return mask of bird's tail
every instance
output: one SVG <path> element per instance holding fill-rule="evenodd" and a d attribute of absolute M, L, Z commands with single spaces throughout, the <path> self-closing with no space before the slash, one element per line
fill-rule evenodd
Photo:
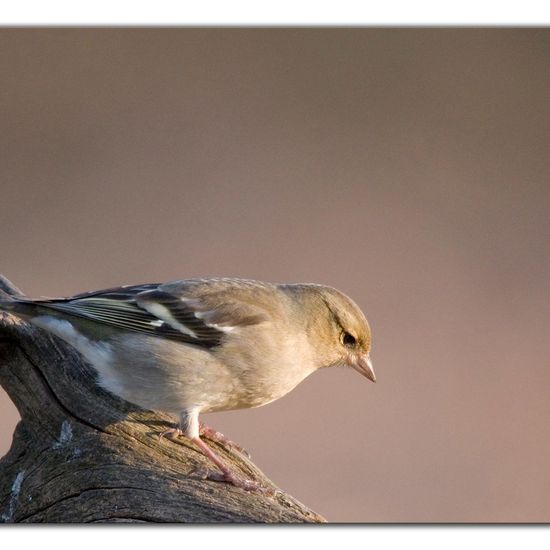
<path fill-rule="evenodd" d="M 14 314 L 26 320 L 35 316 L 39 313 L 40 307 L 40 303 L 45 300 L 40 299 L 34 300 L 26 297 L 21 290 L 16 287 L 7 278 L 0 274 L 0 313 L 3 311 Z"/>
<path fill-rule="evenodd" d="M 16 315 L 25 319 L 35 316 L 37 314 L 38 304 L 31 300 L 19 298 L 7 299 L 0 299 L 0 311 L 5 311 Z"/>

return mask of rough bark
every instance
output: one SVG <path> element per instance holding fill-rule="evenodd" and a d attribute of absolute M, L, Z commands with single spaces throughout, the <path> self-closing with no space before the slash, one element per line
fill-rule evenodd
<path fill-rule="evenodd" d="M 96 384 L 94 371 L 75 350 L 59 339 L 8 314 L 0 312 L 0 382 L 22 415 L 14 433 L 11 449 L 0 461 L 0 517 L 2 522 L 187 522 L 199 523 L 271 522 L 323 522 L 323 518 L 275 487 L 253 463 L 242 455 L 206 439 L 232 467 L 276 492 L 273 496 L 243 491 L 226 483 L 203 479 L 199 472 L 213 467 L 200 451 L 184 438 L 159 440 L 158 433 L 173 423 L 174 419 L 162 413 L 142 410 L 104 391 Z M 21 293 L 3 277 L 0 281 L 0 298 Z"/>

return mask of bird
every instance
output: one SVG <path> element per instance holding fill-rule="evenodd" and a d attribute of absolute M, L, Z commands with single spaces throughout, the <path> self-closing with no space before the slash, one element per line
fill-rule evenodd
<path fill-rule="evenodd" d="M 98 384 L 112 394 L 144 409 L 165 411 L 178 417 L 177 426 L 159 435 L 186 436 L 218 469 L 210 476 L 248 491 L 262 490 L 258 484 L 235 473 L 200 437 L 206 435 L 242 450 L 219 433 L 198 421 L 201 413 L 260 407 L 283 397 L 317 369 L 343 365 L 354 369 L 371 381 L 376 381 L 370 355 L 372 342 L 370 326 L 360 307 L 341 291 L 325 285 L 309 283 L 279 284 L 239 278 L 195 278 L 167 282 L 127 285 L 84 293 L 65 298 L 45 298 L 33 299 L 19 296 L 0 301 L 0 307 L 57 336 L 75 348 L 96 371 Z"/>

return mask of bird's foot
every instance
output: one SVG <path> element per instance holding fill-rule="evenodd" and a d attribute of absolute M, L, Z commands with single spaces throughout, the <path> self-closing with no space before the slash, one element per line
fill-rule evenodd
<path fill-rule="evenodd" d="M 274 491 L 266 488 L 254 481 L 243 478 L 234 473 L 232 469 L 199 437 L 191 439 L 211 461 L 219 468 L 220 472 L 207 472 L 205 477 L 210 480 L 226 482 L 236 487 L 243 489 L 247 491 L 254 492 L 266 495 L 273 495 Z"/>
<path fill-rule="evenodd" d="M 198 472 L 202 478 L 207 480 L 228 483 L 234 486 L 250 492 L 269 496 L 273 496 L 276 492 L 272 489 L 266 488 L 255 481 L 241 477 L 229 470 L 223 472 L 208 470 L 202 470 Z"/>
<path fill-rule="evenodd" d="M 221 433 L 207 426 L 200 422 L 199 432 L 201 436 L 204 436 L 213 441 L 221 444 L 228 447 L 232 450 L 235 450 L 246 456 L 247 458 L 251 458 L 250 453 L 245 449 L 236 443 L 229 439 Z"/>
<path fill-rule="evenodd" d="M 255 481 L 241 477 L 233 472 L 220 458 L 200 437 L 189 439 L 198 446 L 205 455 L 217 465 L 220 471 L 198 470 L 197 472 L 200 477 L 208 480 L 225 482 L 247 491 L 269 496 L 273 496 L 276 491 L 265 487 Z M 227 446 L 249 456 L 245 449 L 228 439 L 222 434 L 200 423 L 200 435 L 204 435 L 214 441 Z M 178 437 L 183 436 L 187 437 L 183 429 L 179 427 L 173 427 L 158 434 L 159 440 L 165 436 Z"/>

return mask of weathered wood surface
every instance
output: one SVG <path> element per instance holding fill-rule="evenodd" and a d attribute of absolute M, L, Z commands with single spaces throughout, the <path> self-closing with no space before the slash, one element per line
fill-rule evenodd
<path fill-rule="evenodd" d="M 8 314 L 0 312 L 0 382 L 15 404 L 22 418 L 15 430 L 11 449 L 0 461 L 0 518 L 2 522 L 184 522 L 202 523 L 267 522 L 321 522 L 325 520 L 285 493 L 278 491 L 272 496 L 247 492 L 225 483 L 202 479 L 200 472 L 213 467 L 200 451 L 184 438 L 159 440 L 158 433 L 173 423 L 173 418 L 161 413 L 142 410 L 104 391 L 96 384 L 94 372 L 76 351 L 62 341 Z M 206 439 L 232 467 L 269 488 L 277 489 L 251 461 L 235 451 L 227 450 L 219 444 Z M 3 277 L 0 281 L 0 298 L 20 292 Z"/>

